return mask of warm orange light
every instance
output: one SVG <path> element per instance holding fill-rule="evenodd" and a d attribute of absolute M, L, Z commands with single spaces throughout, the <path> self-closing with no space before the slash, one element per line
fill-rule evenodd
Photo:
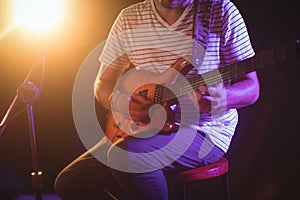
<path fill-rule="evenodd" d="M 37 33 L 37 34 L 49 31 L 57 27 L 61 21 L 63 16 L 63 0 L 14 0 L 14 6 L 13 4 L 14 14 L 14 26 L 21 27 L 33 32 Z"/>

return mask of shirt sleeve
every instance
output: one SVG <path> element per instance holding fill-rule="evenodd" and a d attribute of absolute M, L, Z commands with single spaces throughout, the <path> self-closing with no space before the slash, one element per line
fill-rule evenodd
<path fill-rule="evenodd" d="M 128 67 L 129 61 L 129 60 L 126 52 L 124 46 L 124 37 L 123 22 L 124 24 L 123 15 L 123 11 L 122 11 L 117 18 L 114 23 L 111 29 L 108 37 L 106 41 L 102 52 L 99 59 L 101 63 L 107 66 L 117 69 L 125 69 L 127 65 Z"/>
<path fill-rule="evenodd" d="M 255 53 L 252 47 L 250 39 L 245 22 L 236 6 L 229 0 L 225 0 L 223 22 L 223 38 L 224 38 L 222 46 L 223 58 L 224 63 L 227 64 L 244 60 L 251 57 L 255 55 Z"/>

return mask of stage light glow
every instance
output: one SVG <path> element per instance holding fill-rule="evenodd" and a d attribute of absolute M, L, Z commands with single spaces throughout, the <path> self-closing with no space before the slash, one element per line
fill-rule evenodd
<path fill-rule="evenodd" d="M 14 22 L 13 24 L 17 27 L 21 27 L 26 29 L 37 34 L 49 31 L 57 27 L 62 20 L 64 7 L 63 4 L 63 0 L 14 0 L 14 6 L 13 4 L 14 14 Z"/>
<path fill-rule="evenodd" d="M 1 30 L 0 31 L 0 41 L 2 39 L 12 31 L 15 27 L 14 25 L 9 25 L 11 26 L 8 26 L 4 28 Z"/>

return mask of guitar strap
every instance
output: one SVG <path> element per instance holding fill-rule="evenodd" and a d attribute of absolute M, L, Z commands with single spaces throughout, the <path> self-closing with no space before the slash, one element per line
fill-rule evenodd
<path fill-rule="evenodd" d="M 196 67 L 200 66 L 203 60 L 205 54 L 208 41 L 208 37 L 210 29 L 211 18 L 212 12 L 212 0 L 194 0 L 194 13 L 193 34 L 193 51 L 192 64 Z"/>

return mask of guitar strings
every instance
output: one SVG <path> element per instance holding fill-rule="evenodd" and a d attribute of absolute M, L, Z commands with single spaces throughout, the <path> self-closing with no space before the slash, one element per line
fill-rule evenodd
<path fill-rule="evenodd" d="M 256 56 L 243 61 L 227 65 L 217 69 L 203 74 L 199 74 L 186 80 L 180 80 L 173 84 L 168 86 L 168 90 L 165 90 L 165 87 L 158 88 L 158 92 L 163 95 L 157 95 L 161 97 L 160 102 L 165 102 L 181 96 L 187 93 L 203 84 L 212 85 L 217 83 L 222 82 L 238 75 L 242 75 L 260 68 L 262 68 L 266 65 L 270 64 L 274 64 L 275 53 L 277 55 L 276 59 L 282 61 L 286 59 L 288 51 L 295 48 L 294 43 L 293 46 L 282 46 L 278 48 L 274 48 L 264 52 L 257 54 Z M 203 79 L 203 76 L 207 76 L 207 77 Z M 189 84 L 185 84 L 187 80 Z M 247 69 L 244 71 L 240 70 Z"/>
<path fill-rule="evenodd" d="M 255 69 L 262 68 L 264 65 L 273 63 L 274 55 L 274 50 L 270 50 L 265 52 L 258 54 L 255 58 L 253 57 L 240 63 L 234 63 L 217 69 L 206 73 L 201 75 L 201 74 L 195 76 L 187 79 L 190 84 L 186 84 L 186 80 L 180 80 L 173 84 L 168 86 L 169 90 L 165 91 L 159 91 L 161 92 L 165 92 L 162 97 L 162 102 L 164 102 L 176 98 L 174 97 L 179 97 L 189 92 L 192 88 L 194 89 L 198 87 L 203 84 L 212 85 L 229 79 L 238 75 L 241 75 L 254 70 Z M 245 68 L 248 70 L 242 71 L 240 70 Z M 203 79 L 203 76 L 207 76 L 207 77 Z"/>

